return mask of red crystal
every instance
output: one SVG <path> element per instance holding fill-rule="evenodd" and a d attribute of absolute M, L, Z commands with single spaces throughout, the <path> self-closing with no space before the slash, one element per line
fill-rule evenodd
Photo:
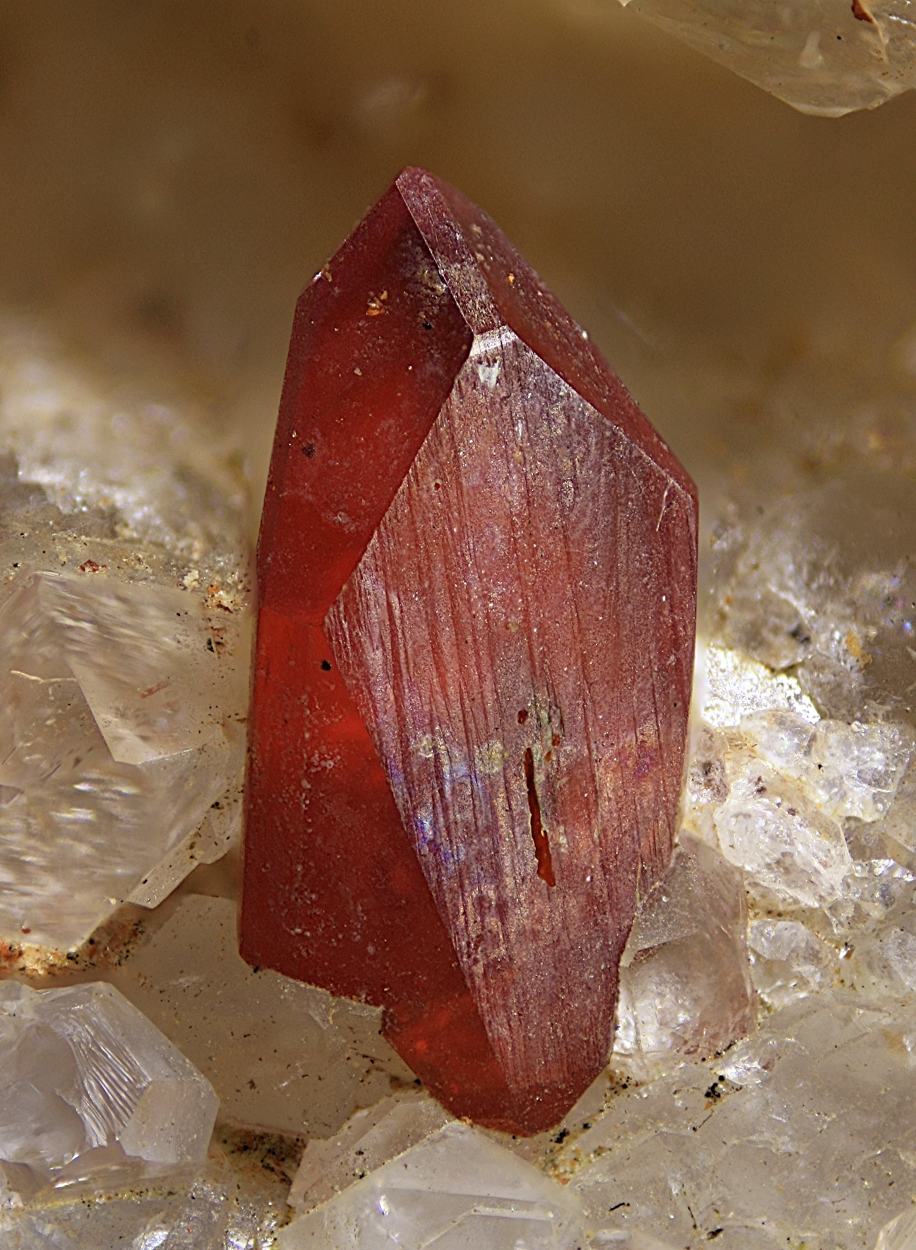
<path fill-rule="evenodd" d="M 299 299 L 258 546 L 259 609 L 247 808 L 242 950 L 248 961 L 383 1007 L 385 1035 L 437 1097 L 456 1114 L 516 1133 L 533 1133 L 556 1122 L 606 1063 L 612 1037 L 618 965 L 638 897 L 668 864 L 675 833 L 691 680 L 696 594 L 696 499 L 694 485 L 603 359 L 488 217 L 457 192 L 421 169 L 405 171 Z"/>

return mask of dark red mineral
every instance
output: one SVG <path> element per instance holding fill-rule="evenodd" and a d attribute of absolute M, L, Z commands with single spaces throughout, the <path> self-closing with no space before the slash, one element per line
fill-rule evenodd
<path fill-rule="evenodd" d="M 384 1008 L 384 1034 L 439 1099 L 457 1114 L 519 1134 L 554 1124 L 605 1065 L 612 1039 L 618 965 L 639 896 L 662 872 L 671 857 L 683 765 L 695 627 L 697 506 L 694 485 L 601 356 L 487 216 L 455 190 L 420 169 L 401 175 L 300 299 L 297 309 L 258 547 L 259 610 L 248 791 L 241 949 L 248 961 Z"/>

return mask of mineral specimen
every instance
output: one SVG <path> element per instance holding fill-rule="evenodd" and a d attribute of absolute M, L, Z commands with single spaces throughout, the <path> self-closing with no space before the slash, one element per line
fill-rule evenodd
<path fill-rule="evenodd" d="M 217 1099 L 210 1085 L 149 1021 L 109 984 L 99 982 L 40 992 L 10 981 L 0 986 L 0 1037 L 5 1057 L 0 1094 L 0 1199 L 10 1194 L 28 1195 L 49 1186 L 72 1187 L 91 1181 L 97 1184 L 127 1183 L 193 1168 L 205 1160 L 217 1109 Z"/>
<path fill-rule="evenodd" d="M 529 1134 L 556 1121 L 604 1065 L 610 1046 L 619 962 L 637 899 L 666 868 L 674 838 L 690 688 L 695 613 L 696 499 L 692 483 L 592 345 L 484 213 L 423 170 L 406 171 L 301 298 L 296 317 L 260 535 L 258 635 L 252 716 L 241 950 L 249 961 L 385 1008 L 385 1034 L 448 1108 L 493 1126 Z"/>
<path fill-rule="evenodd" d="M 8 1210 L 0 1209 L 0 1237 L 4 1250 L 266 1250 L 274 1245 L 274 1231 L 286 1218 L 281 1184 L 245 1174 L 222 1154 L 212 1153 L 202 1171 L 192 1179 L 169 1177 L 166 1183 L 110 1190 L 93 1202 L 78 1193 L 70 1195 L 66 1191 L 40 1195 L 23 1206 Z"/>
<path fill-rule="evenodd" d="M 695 48 L 804 112 L 836 117 L 857 109 L 872 108 L 916 85 L 916 3 L 912 0 L 805 0 L 792 4 L 778 4 L 768 0 L 742 0 L 738 3 L 715 0 L 619 0 Z"/>
<path fill-rule="evenodd" d="M 310 1172 L 344 1179 L 348 1164 L 358 1166 L 358 1175 L 331 1197 L 323 1185 L 324 1198 L 278 1234 L 279 1250 L 382 1250 L 390 1246 L 486 1247 L 490 1250 L 576 1250 L 583 1244 L 580 1206 L 568 1192 L 480 1132 L 460 1122 L 439 1123 L 444 1116 L 427 1099 L 382 1104 L 370 1119 L 365 1112 L 334 1141 L 311 1144 L 301 1165 Z M 293 1196 L 301 1204 L 309 1203 L 309 1190 L 294 1183 Z"/>
<path fill-rule="evenodd" d="M 241 749 L 241 728 L 225 714 L 241 700 L 241 691 L 232 689 L 220 656 L 206 647 L 209 623 L 199 604 L 177 589 L 129 585 L 101 576 L 44 572 L 25 574 L 10 584 L 0 604 L 0 691 L 6 711 L 0 733 L 0 930 L 10 936 L 29 935 L 29 941 L 67 948 L 85 939 L 117 902 L 129 898 L 138 887 L 149 895 L 149 871 L 174 856 L 195 833 L 224 791 Z"/>

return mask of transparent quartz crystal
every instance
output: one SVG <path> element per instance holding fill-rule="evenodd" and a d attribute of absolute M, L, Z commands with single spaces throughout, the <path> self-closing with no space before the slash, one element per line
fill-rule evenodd
<path fill-rule="evenodd" d="M 98 982 L 39 992 L 10 981 L 0 986 L 0 1037 L 5 1057 L 0 1102 L 0 1193 L 28 1195 L 47 1186 L 104 1185 L 196 1169 L 205 1159 L 218 1105 L 212 1087 L 160 1032 L 110 984 Z"/>
<path fill-rule="evenodd" d="M 798 0 L 790 5 L 769 0 L 619 0 L 670 33 L 802 111 L 827 116 L 839 116 L 858 109 L 872 108 L 916 84 L 916 4 L 911 0 L 858 0 L 853 4 L 831 0 Z"/>
<path fill-rule="evenodd" d="M 239 782 L 244 748 L 247 650 L 245 496 L 225 445 L 195 401 L 190 387 L 167 399 L 65 345 L 25 320 L 4 316 L 0 320 L 0 691 L 5 709 L 0 744 L 0 937 L 64 949 L 78 944 L 125 899 L 153 907 L 193 868 L 224 853 L 238 829 Z"/>
<path fill-rule="evenodd" d="M 608 1102 L 605 1114 L 565 1145 L 557 1166 L 568 1169 L 569 1187 L 582 1198 L 599 1246 L 614 1245 L 633 1232 L 660 1239 L 664 1244 L 696 1250 L 710 1242 L 727 1250 L 784 1250 L 786 1245 L 809 1245 L 832 1250 L 871 1250 L 881 1228 L 912 1188 L 914 1137 L 912 1054 L 914 1019 L 858 999 L 826 992 L 800 1000 L 770 1015 L 756 1035 L 704 1064 L 685 1064 L 650 1085 L 618 1092 Z"/>
<path fill-rule="evenodd" d="M 423 1096 L 400 1104 L 393 1100 L 370 1115 L 363 1113 L 333 1141 L 318 1143 L 308 1149 L 302 1165 L 308 1180 L 294 1183 L 292 1199 L 306 1207 L 341 1184 L 339 1191 L 297 1217 L 277 1238 L 280 1250 L 384 1250 L 391 1246 L 441 1246 L 445 1250 L 576 1250 L 583 1243 L 580 1206 L 567 1190 L 474 1128 L 448 1118 L 443 1125 L 443 1113 Z"/>
<path fill-rule="evenodd" d="M 739 873 L 711 848 L 688 837 L 682 839 L 671 868 L 641 906 L 622 961 L 617 1027 L 612 1066 L 643 1080 L 684 1056 L 707 1056 L 747 1032 L 753 1022 L 754 1008 L 745 941 L 746 917 L 744 891 Z"/>
<path fill-rule="evenodd" d="M 199 603 L 178 589 L 133 584 L 93 573 L 23 572 L 0 593 L 0 693 L 5 709 L 0 735 L 0 932 L 53 946 L 69 947 L 85 939 L 115 905 L 140 889 L 142 901 L 157 901 L 148 876 L 161 864 L 178 858 L 238 771 L 242 760 L 244 689 L 239 666 L 213 646 L 213 622 Z M 239 647 L 237 619 L 229 613 L 218 637 L 234 651 Z"/>
<path fill-rule="evenodd" d="M 39 1196 L 17 1210 L 0 1210 L 0 1240 L 5 1250 L 266 1250 L 274 1244 L 275 1229 L 286 1220 L 281 1184 L 243 1170 L 217 1152 L 213 1152 L 197 1177 L 112 1190 L 96 1203 L 66 1192 Z"/>

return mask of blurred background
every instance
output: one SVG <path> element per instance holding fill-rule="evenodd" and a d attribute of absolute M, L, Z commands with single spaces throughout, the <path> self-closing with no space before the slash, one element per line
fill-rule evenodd
<path fill-rule="evenodd" d="M 746 501 L 843 466 L 912 467 L 912 412 L 916 381 L 915 92 L 872 111 L 829 121 L 802 115 L 675 42 L 611 0 L 278 0 L 203 2 L 83 0 L 78 4 L 5 4 L 0 11 L 0 163 L 3 169 L 0 306 L 36 314 L 105 367 L 143 377 L 166 397 L 191 388 L 243 450 L 257 513 L 296 294 L 404 163 L 420 163 L 453 181 L 490 211 L 590 332 L 700 483 L 710 522 L 724 493 Z"/>

